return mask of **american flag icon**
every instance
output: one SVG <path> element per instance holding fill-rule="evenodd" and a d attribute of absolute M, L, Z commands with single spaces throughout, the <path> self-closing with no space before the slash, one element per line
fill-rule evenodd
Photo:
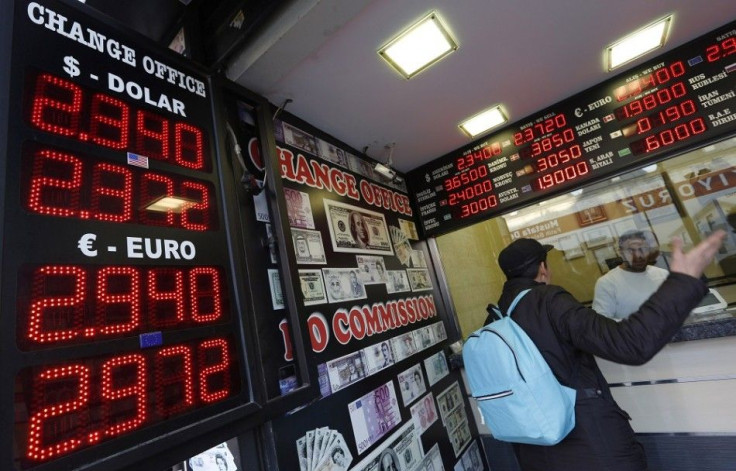
<path fill-rule="evenodd" d="M 129 152 L 127 154 L 127 164 L 142 167 L 148 169 L 149 167 L 148 157 Z"/>

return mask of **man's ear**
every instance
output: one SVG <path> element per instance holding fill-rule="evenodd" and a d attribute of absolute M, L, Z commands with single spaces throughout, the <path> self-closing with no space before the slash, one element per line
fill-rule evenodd
<path fill-rule="evenodd" d="M 535 281 L 545 283 L 549 281 L 549 276 L 547 262 L 543 260 L 539 263 L 537 275 L 535 279 Z"/>

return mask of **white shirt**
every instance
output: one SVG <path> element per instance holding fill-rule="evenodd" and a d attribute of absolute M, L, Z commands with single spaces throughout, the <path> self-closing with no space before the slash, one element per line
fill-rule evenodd
<path fill-rule="evenodd" d="M 632 272 L 616 267 L 597 280 L 592 307 L 597 313 L 616 319 L 623 319 L 635 312 L 659 287 L 668 276 L 669 271 L 653 266 L 648 266 L 644 272 Z"/>

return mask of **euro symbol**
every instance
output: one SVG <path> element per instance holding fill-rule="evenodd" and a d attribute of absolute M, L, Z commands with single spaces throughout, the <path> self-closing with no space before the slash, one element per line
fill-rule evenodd
<path fill-rule="evenodd" d="M 583 115 L 583 110 L 582 112 L 581 108 L 576 108 L 574 112 L 575 116 L 578 117 L 582 117 Z"/>
<path fill-rule="evenodd" d="M 80 238 L 78 242 L 78 247 L 83 254 L 89 257 L 93 257 L 97 256 L 97 250 L 93 248 L 93 244 L 97 237 L 96 234 L 91 233 L 87 233 Z"/>

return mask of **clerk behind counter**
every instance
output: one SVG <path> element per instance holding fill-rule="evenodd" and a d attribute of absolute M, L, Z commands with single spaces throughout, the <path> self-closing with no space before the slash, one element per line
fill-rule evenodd
<path fill-rule="evenodd" d="M 634 312 L 655 292 L 668 276 L 668 271 L 652 265 L 656 260 L 659 254 L 659 245 L 653 233 L 648 230 L 628 230 L 620 236 L 618 242 L 618 250 L 623 262 L 596 281 L 592 309 L 601 314 L 619 320 L 624 319 Z"/>

